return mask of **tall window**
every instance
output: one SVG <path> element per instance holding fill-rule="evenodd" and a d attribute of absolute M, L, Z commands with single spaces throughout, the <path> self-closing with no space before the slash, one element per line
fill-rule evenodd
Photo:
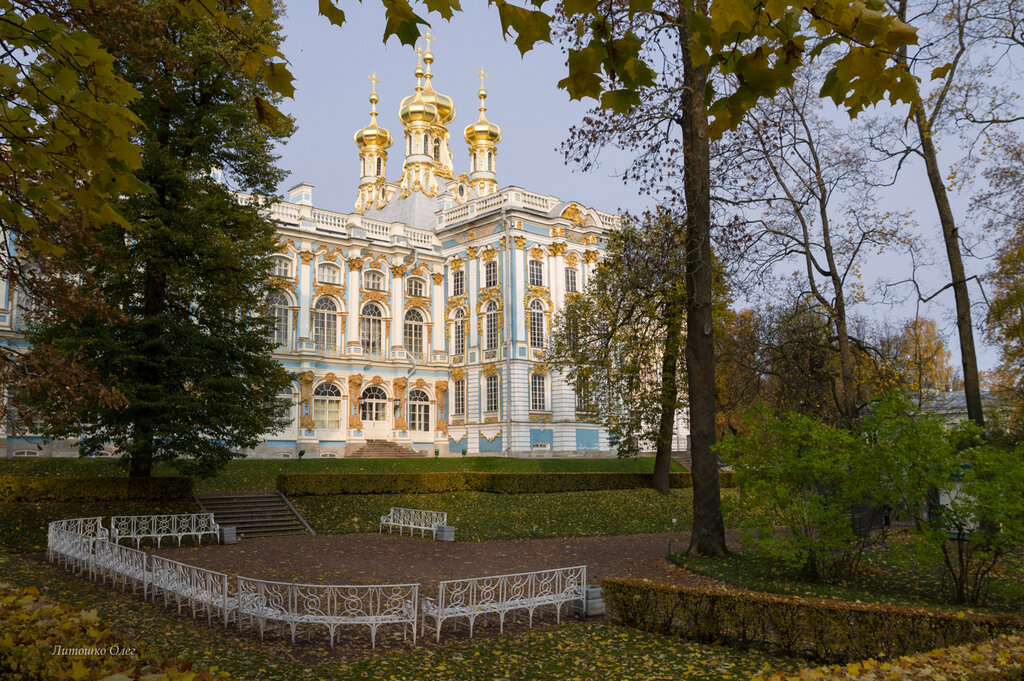
<path fill-rule="evenodd" d="M 584 380 L 581 376 L 577 381 L 575 394 L 576 408 L 576 412 L 588 412 L 592 411 L 589 381 Z"/>
<path fill-rule="evenodd" d="M 484 279 L 485 281 L 484 286 L 487 288 L 493 287 L 498 285 L 498 269 L 497 262 L 493 261 L 485 262 L 484 269 Z"/>
<path fill-rule="evenodd" d="M 426 155 L 430 153 L 429 146 L 428 136 L 425 132 L 422 136 L 422 145 L 421 152 Z"/>
<path fill-rule="evenodd" d="M 386 393 L 380 387 L 371 385 L 364 390 L 360 399 L 361 419 L 365 422 L 382 422 L 386 420 L 387 416 L 387 408 L 388 402 Z"/>
<path fill-rule="evenodd" d="M 412 297 L 425 297 L 425 282 L 421 279 L 415 278 L 411 278 L 406 281 L 406 295 Z"/>
<path fill-rule="evenodd" d="M 485 393 L 485 412 L 497 412 L 499 409 L 499 377 L 495 375 L 486 376 Z"/>
<path fill-rule="evenodd" d="M 376 161 L 376 175 L 378 176 L 382 175 L 383 165 L 383 158 L 378 157 Z"/>
<path fill-rule="evenodd" d="M 326 264 L 322 264 L 318 267 L 317 274 L 317 280 L 322 283 L 338 284 L 341 280 L 340 270 L 337 266 Z"/>
<path fill-rule="evenodd" d="M 433 158 L 435 162 L 440 162 L 441 146 L 440 139 L 435 137 L 433 147 Z"/>
<path fill-rule="evenodd" d="M 379 291 L 384 290 L 384 278 L 383 274 L 377 271 L 371 271 L 366 272 L 364 276 L 364 287 L 368 290 L 375 290 Z"/>
<path fill-rule="evenodd" d="M 338 308 L 336 302 L 330 297 L 321 297 L 315 302 L 313 316 L 313 342 L 318 349 L 332 349 L 336 347 L 338 329 L 337 316 Z"/>
<path fill-rule="evenodd" d="M 546 410 L 546 382 L 544 376 L 540 374 L 535 373 L 531 374 L 530 389 L 530 406 L 531 410 L 538 411 Z"/>
<path fill-rule="evenodd" d="M 528 266 L 529 284 L 532 286 L 544 286 L 543 270 L 542 263 L 538 260 L 530 260 Z"/>
<path fill-rule="evenodd" d="M 493 152 L 489 151 L 487 155 L 488 164 L 488 168 L 492 173 L 494 170 L 494 161 Z"/>
<path fill-rule="evenodd" d="M 412 390 L 409 394 L 408 406 L 409 414 L 409 426 L 411 431 L 430 431 L 429 421 L 430 411 L 429 398 L 426 392 L 419 390 Z"/>
<path fill-rule="evenodd" d="M 275 256 L 273 259 L 273 269 L 272 274 L 277 277 L 288 278 L 292 277 L 291 270 L 291 260 L 284 256 Z"/>
<path fill-rule="evenodd" d="M 565 273 L 565 288 L 566 292 L 577 292 L 578 289 L 577 284 L 577 270 L 574 268 L 566 268 Z"/>
<path fill-rule="evenodd" d="M 465 352 L 465 312 L 461 309 L 457 309 L 454 315 L 454 343 L 453 354 L 460 355 Z"/>
<path fill-rule="evenodd" d="M 321 383 L 314 388 L 313 395 L 313 416 L 315 429 L 341 429 L 342 399 L 342 394 L 338 386 L 332 383 Z"/>
<path fill-rule="evenodd" d="M 454 415 L 464 415 L 466 412 L 466 383 L 465 379 L 461 379 L 454 381 L 453 392 L 453 403 L 452 407 Z"/>
<path fill-rule="evenodd" d="M 289 328 L 291 316 L 288 299 L 286 295 L 280 291 L 270 292 L 267 298 L 267 303 L 274 321 L 274 330 L 272 335 L 273 341 L 276 345 L 284 345 L 288 343 L 289 337 Z"/>
<path fill-rule="evenodd" d="M 403 334 L 403 338 L 405 349 L 419 359 L 422 359 L 424 352 L 424 334 L 423 315 L 419 310 L 411 309 L 405 315 Z"/>
<path fill-rule="evenodd" d="M 465 294 L 465 272 L 462 270 L 458 270 L 453 273 L 452 284 L 452 296 L 460 296 Z"/>
<path fill-rule="evenodd" d="M 530 346 L 533 348 L 544 348 L 544 309 L 542 304 L 539 300 L 535 300 L 530 303 Z"/>
<path fill-rule="evenodd" d="M 364 354 L 372 355 L 380 355 L 382 348 L 382 314 L 380 308 L 374 303 L 369 303 L 362 308 L 361 323 L 361 342 Z"/>
<path fill-rule="evenodd" d="M 493 302 L 489 302 L 485 311 L 485 350 L 493 350 L 497 348 L 499 340 L 498 335 L 498 313 L 496 304 Z"/>

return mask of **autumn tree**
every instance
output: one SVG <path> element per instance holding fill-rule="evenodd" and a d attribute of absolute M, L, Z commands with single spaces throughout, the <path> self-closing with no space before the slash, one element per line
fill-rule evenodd
<path fill-rule="evenodd" d="M 242 206 L 227 186 L 211 177 L 211 169 L 222 169 L 226 183 L 253 194 L 272 195 L 283 174 L 275 165 L 274 143 L 289 136 L 292 126 L 285 118 L 271 126 L 258 124 L 258 98 L 276 99 L 264 80 L 240 67 L 252 44 L 263 44 L 264 69 L 282 39 L 274 16 L 262 19 L 237 6 L 238 33 L 226 38 L 216 21 L 183 11 L 171 0 L 144 4 L 145 20 L 131 27 L 95 23 L 90 29 L 116 58 L 114 69 L 140 93 L 131 110 L 144 124 L 134 140 L 143 153 L 138 176 L 151 190 L 127 194 L 116 202 L 123 221 L 109 221 L 98 228 L 100 250 L 70 249 L 60 257 L 79 265 L 91 276 L 81 284 L 117 311 L 117 320 L 94 314 L 71 317 L 59 310 L 41 310 L 27 334 L 34 348 L 50 348 L 67 356 L 76 355 L 108 385 L 115 387 L 126 398 L 126 405 L 67 405 L 63 390 L 43 390 L 24 384 L 18 397 L 46 416 L 42 433 L 53 436 L 80 436 L 86 452 L 96 451 L 109 442 L 117 446 L 131 475 L 149 475 L 156 460 L 171 460 L 190 470 L 210 471 L 279 425 L 282 409 L 276 397 L 288 375 L 271 356 L 271 324 L 263 306 L 270 256 L 276 245 L 273 223 L 263 216 L 257 202 Z M 141 41 L 154 49 L 142 55 L 131 47 Z"/>

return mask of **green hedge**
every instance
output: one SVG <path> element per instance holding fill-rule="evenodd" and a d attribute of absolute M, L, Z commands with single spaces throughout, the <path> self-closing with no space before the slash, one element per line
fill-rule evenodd
<path fill-rule="evenodd" d="M 191 499 L 193 492 L 193 479 L 186 477 L 159 477 L 141 478 L 119 477 L 52 477 L 0 476 L 0 502 L 88 502 L 143 501 L 165 502 Z"/>
<path fill-rule="evenodd" d="M 697 587 L 655 583 L 637 579 L 613 578 L 603 581 L 603 597 L 614 621 L 643 630 L 694 640 L 757 648 L 778 654 L 803 657 L 829 662 L 846 662 L 880 656 L 893 657 L 987 639 L 1019 631 L 1024 622 L 1016 615 L 980 615 L 923 608 L 867 603 L 855 603 L 744 591 L 721 587 Z"/>
<path fill-rule="evenodd" d="M 435 493 L 471 491 L 511 494 L 568 492 L 600 490 L 652 488 L 653 475 L 645 473 L 605 472 L 563 473 L 501 473 L 470 471 L 447 472 L 399 473 L 286 474 L 280 474 L 277 479 L 277 489 L 286 494 L 300 496 L 308 495 L 321 496 L 344 494 Z M 671 487 L 688 488 L 692 486 L 691 474 L 687 472 L 670 473 Z M 731 473 L 721 473 L 720 484 L 724 487 L 734 486 Z"/>

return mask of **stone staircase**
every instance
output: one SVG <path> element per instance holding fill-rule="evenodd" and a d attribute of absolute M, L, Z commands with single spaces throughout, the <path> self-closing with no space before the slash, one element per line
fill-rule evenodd
<path fill-rule="evenodd" d="M 233 493 L 197 496 L 196 500 L 205 512 L 213 513 L 215 521 L 219 525 L 235 527 L 238 537 L 257 537 L 304 534 L 312 531 L 283 495 L 277 492 L 252 492 L 250 493 Z"/>
<path fill-rule="evenodd" d="M 409 447 L 382 440 L 369 440 L 363 447 L 351 454 L 346 458 L 400 458 L 423 457 L 424 455 Z"/>

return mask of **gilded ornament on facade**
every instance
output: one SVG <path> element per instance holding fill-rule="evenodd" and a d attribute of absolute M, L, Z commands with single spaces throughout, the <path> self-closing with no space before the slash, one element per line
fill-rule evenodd
<path fill-rule="evenodd" d="M 520 250 L 524 249 L 526 244 L 526 238 L 522 236 L 515 236 L 514 240 L 516 248 Z M 520 227 L 521 229 L 521 222 Z"/>
<path fill-rule="evenodd" d="M 299 254 L 303 264 L 308 264 L 314 259 L 315 255 L 312 251 L 303 251 Z"/>
<path fill-rule="evenodd" d="M 337 382 L 337 376 L 332 372 L 328 372 L 324 377 L 323 381 L 327 382 L 331 382 L 332 383 Z"/>
<path fill-rule="evenodd" d="M 576 252 L 569 252 L 566 258 L 566 264 L 571 267 L 576 267 L 579 261 L 579 257 Z"/>
<path fill-rule="evenodd" d="M 363 266 L 364 262 L 362 258 L 358 257 L 355 257 L 348 259 L 348 266 L 350 271 L 356 271 L 360 270 Z"/>
<path fill-rule="evenodd" d="M 541 299 L 547 303 L 550 308 L 551 302 L 550 292 L 548 287 L 543 286 L 527 285 L 523 301 L 524 301 L 524 308 L 529 308 L 529 302 L 534 299 Z"/>
<path fill-rule="evenodd" d="M 583 223 L 583 214 L 578 205 L 574 203 L 570 203 L 562 212 L 561 217 L 565 218 L 572 222 L 578 226 L 582 227 Z"/>
<path fill-rule="evenodd" d="M 430 272 L 431 268 L 424 263 L 420 262 L 411 270 L 411 274 L 421 276 L 426 274 Z"/>
<path fill-rule="evenodd" d="M 488 246 L 483 252 L 481 256 L 482 260 L 486 262 L 492 262 L 496 257 L 496 251 L 492 247 Z"/>
<path fill-rule="evenodd" d="M 403 277 L 406 273 L 407 268 L 405 264 L 401 265 L 393 265 L 391 269 L 392 275 L 394 277 Z"/>
<path fill-rule="evenodd" d="M 289 250 L 294 251 L 298 250 L 293 240 L 281 240 L 277 245 L 276 250 L 280 253 L 287 253 Z"/>
<path fill-rule="evenodd" d="M 552 243 L 549 247 L 549 251 L 552 255 L 557 257 L 561 256 L 565 253 L 566 249 L 566 243 Z"/>
<path fill-rule="evenodd" d="M 461 368 L 456 368 L 451 371 L 451 376 L 452 380 L 461 380 L 465 379 L 465 370 Z"/>
<path fill-rule="evenodd" d="M 539 260 L 543 260 L 545 255 L 544 251 L 538 246 L 533 246 L 529 252 L 532 259 Z"/>
<path fill-rule="evenodd" d="M 300 390 L 300 403 L 308 405 L 311 397 L 312 387 L 315 377 L 313 371 L 306 371 L 299 374 L 298 379 Z"/>
<path fill-rule="evenodd" d="M 452 260 L 449 264 L 449 268 L 455 271 L 459 271 L 463 269 L 464 263 L 460 258 L 456 257 L 456 258 Z"/>
<path fill-rule="evenodd" d="M 297 280 L 276 276 L 272 276 L 267 279 L 268 286 L 272 288 L 288 288 L 289 285 L 294 283 Z M 11 287 L 11 291 L 15 290 Z"/>
<path fill-rule="evenodd" d="M 477 257 L 478 247 L 468 247 L 467 250 L 467 255 L 468 259 L 472 260 Z"/>
<path fill-rule="evenodd" d="M 462 417 L 452 417 L 452 426 L 460 426 L 465 425 L 465 419 Z M 463 433 L 460 437 L 456 438 L 453 435 L 449 434 L 450 438 L 457 442 L 465 438 L 467 434 Z"/>
<path fill-rule="evenodd" d="M 302 429 L 309 430 L 313 430 L 315 427 L 315 421 L 310 413 L 304 413 L 300 418 L 299 424 Z"/>
<path fill-rule="evenodd" d="M 448 317 L 453 310 L 460 307 L 467 307 L 468 303 L 468 298 L 466 294 L 449 297 L 445 310 L 445 316 Z"/>
<path fill-rule="evenodd" d="M 370 384 L 376 386 L 382 386 L 386 384 L 380 375 L 376 375 L 371 379 Z"/>
<path fill-rule="evenodd" d="M 428 388 L 428 385 L 424 379 L 421 377 L 417 379 L 413 385 L 413 387 L 418 388 Z"/>
<path fill-rule="evenodd" d="M 476 231 L 474 230 L 469 230 L 468 233 L 468 240 L 473 241 L 476 237 Z"/>
<path fill-rule="evenodd" d="M 431 277 L 435 285 L 442 285 L 444 281 L 444 274 L 440 273 L 432 273 Z"/>
<path fill-rule="evenodd" d="M 552 419 L 552 415 L 549 413 L 530 413 L 529 418 L 531 422 L 538 423 L 551 423 Z"/>
<path fill-rule="evenodd" d="M 381 291 L 371 290 L 360 288 L 360 306 L 370 301 L 378 302 L 387 307 L 389 304 L 389 297 L 387 293 Z"/>
<path fill-rule="evenodd" d="M 374 269 L 378 269 L 382 271 L 386 270 L 390 264 L 385 254 L 378 254 L 367 261 L 366 266 Z"/>
<path fill-rule="evenodd" d="M 484 360 L 493 360 L 497 358 L 497 350 L 488 350 L 484 352 Z"/>
<path fill-rule="evenodd" d="M 331 295 L 344 300 L 345 290 L 344 286 L 340 286 L 333 284 L 316 284 L 314 287 L 314 298 L 324 295 Z"/>
<path fill-rule="evenodd" d="M 407 312 L 410 308 L 417 307 L 429 308 L 429 299 L 424 297 L 412 296 L 405 299 L 405 309 Z"/>
<path fill-rule="evenodd" d="M 589 250 L 584 253 L 584 259 L 587 264 L 591 264 L 596 263 L 599 257 L 599 252 L 595 250 Z"/>
<path fill-rule="evenodd" d="M 565 231 L 563 227 L 559 225 L 556 225 L 551 228 L 551 236 L 554 238 L 565 237 L 566 235 Z"/>
<path fill-rule="evenodd" d="M 482 368 L 482 375 L 487 376 L 494 376 L 499 374 L 499 369 L 497 363 L 491 363 L 485 364 Z"/>
<path fill-rule="evenodd" d="M 545 375 L 549 374 L 549 370 L 548 366 L 544 363 L 536 363 L 532 365 L 530 373 L 535 374 Z"/>
<path fill-rule="evenodd" d="M 400 402 L 403 398 L 404 400 L 408 382 L 406 377 L 396 377 L 393 381 L 395 400 Z"/>

